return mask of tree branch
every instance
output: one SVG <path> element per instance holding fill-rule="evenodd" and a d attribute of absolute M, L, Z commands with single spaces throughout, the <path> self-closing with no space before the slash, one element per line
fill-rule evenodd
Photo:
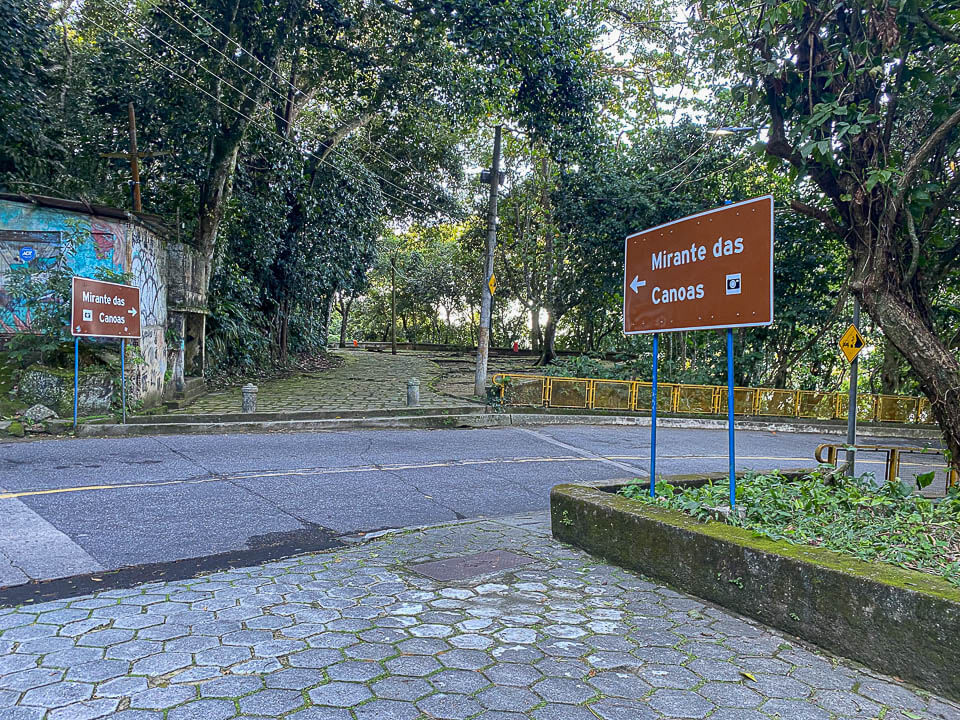
<path fill-rule="evenodd" d="M 796 200 L 790 200 L 790 208 L 799 213 L 818 220 L 823 223 L 825 227 L 833 232 L 841 238 L 847 234 L 843 227 L 839 224 L 824 210 Z"/>
<path fill-rule="evenodd" d="M 934 21 L 924 9 L 920 8 L 919 15 L 926 25 L 948 43 L 956 44 L 960 44 L 960 35 L 952 30 L 941 25 Z"/>
<path fill-rule="evenodd" d="M 320 163 L 324 162 L 329 155 L 346 137 L 359 128 L 367 124 L 374 117 L 373 113 L 366 113 L 355 117 L 335 129 L 331 135 L 322 141 L 323 149 L 320 158 Z"/>
<path fill-rule="evenodd" d="M 920 234 L 924 236 L 931 231 L 940 215 L 952 201 L 958 200 L 957 193 L 960 189 L 960 172 L 956 172 L 953 178 L 936 198 L 931 206 L 926 213 L 920 229 Z"/>
<path fill-rule="evenodd" d="M 902 286 L 907 289 L 916 274 L 920 253 L 920 242 L 916 232 L 915 222 L 912 213 L 909 208 L 906 208 L 906 220 L 909 238 L 911 242 L 911 261 L 909 266 L 904 275 Z"/>
<path fill-rule="evenodd" d="M 933 131 L 927 139 L 914 154 L 907 163 L 903 174 L 898 185 L 898 192 L 895 200 L 896 206 L 894 210 L 898 211 L 902 206 L 905 197 L 922 165 L 935 151 L 940 144 L 946 139 L 948 135 L 960 122 L 960 109 L 957 109 L 938 127 Z"/>
<path fill-rule="evenodd" d="M 843 193 L 835 176 L 826 168 L 821 165 L 813 164 L 808 165 L 805 160 L 792 144 L 787 140 L 783 110 L 780 106 L 774 80 L 771 76 L 764 76 L 763 81 L 767 97 L 767 103 L 771 113 L 771 121 L 766 149 L 767 153 L 788 161 L 798 170 L 808 173 L 833 202 L 836 208 L 843 214 L 843 204 L 840 198 Z"/>

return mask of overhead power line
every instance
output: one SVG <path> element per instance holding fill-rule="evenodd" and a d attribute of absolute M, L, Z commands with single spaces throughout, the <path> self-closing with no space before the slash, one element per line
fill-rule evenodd
<path fill-rule="evenodd" d="M 283 84 L 289 86 L 297 96 L 302 94 L 302 90 L 295 85 L 287 78 L 282 76 L 267 65 L 249 50 L 204 17 L 182 0 L 172 0 L 190 12 L 239 50 L 240 52 L 249 56 L 266 69 Z M 394 156 L 382 148 L 378 148 L 375 150 L 403 167 L 418 172 L 418 169 Z M 212 46 L 201 36 L 187 28 L 175 20 L 178 24 L 199 40 L 215 50 L 220 51 Z M 271 90 L 286 99 L 286 95 L 282 94 L 270 83 Z M 162 10 L 159 6 L 154 6 L 172 18 L 169 14 Z M 261 83 L 265 81 L 255 75 Z M 421 189 L 431 190 L 421 185 Z M 229 58 L 234 65 L 238 64 Z M 248 70 L 237 65 L 246 72 Z"/>
<path fill-rule="evenodd" d="M 322 163 L 326 163 L 339 172 L 350 177 L 355 177 L 324 158 L 307 149 L 300 147 L 295 143 L 274 130 L 257 122 L 254 118 L 220 99 L 198 84 L 190 80 L 180 73 L 154 58 L 119 35 L 115 30 L 111 31 L 96 21 L 88 18 L 89 22 L 107 34 L 113 36 L 125 45 L 141 55 L 148 61 L 160 67 L 191 87 L 196 89 L 220 105 L 246 120 L 252 125 L 266 131 L 269 134 L 275 135 L 296 149 L 316 158 Z M 402 204 L 419 213 L 423 209 L 407 201 L 388 192 L 382 186 L 378 188 L 383 195 Z M 365 170 L 375 177 L 382 179 L 378 174 Z M 428 208 L 436 211 L 438 208 Z"/>
<path fill-rule="evenodd" d="M 257 63 L 267 70 L 271 74 L 279 79 L 281 83 L 289 81 L 281 76 L 272 68 L 265 63 L 253 53 L 245 48 L 215 25 L 204 17 L 182 0 L 173 0 L 186 9 L 213 30 L 242 52 L 250 57 Z M 300 91 L 295 86 L 291 86 L 299 93 Z"/>
<path fill-rule="evenodd" d="M 160 36 L 117 4 L 111 0 L 106 1 L 120 12 L 129 20 L 197 67 L 223 83 L 248 100 L 254 103 L 256 107 L 266 109 L 273 115 L 275 110 L 265 103 L 251 96 L 182 50 Z M 439 213 L 443 211 L 426 196 L 411 191 L 368 169 L 365 170 L 402 193 L 406 193 L 425 203 L 428 208 Z M 174 73 L 183 80 L 200 89 L 200 86 L 177 73 L 156 59 L 141 53 L 149 60 L 159 65 L 169 72 Z M 357 162 L 331 146 L 330 152 L 352 162 Z M 118 35 L 114 36 L 129 46 L 134 47 Z M 310 151 L 306 151 L 318 159 L 323 159 Z M 239 110 L 227 105 L 232 110 L 242 115 Z M 393 195 L 385 193 L 389 197 L 400 200 Z M 273 131 L 278 137 L 284 137 L 279 133 Z M 208 95 L 214 97 L 210 93 L 203 91 Z M 415 207 L 408 203 L 406 204 L 411 207 Z M 217 97 L 217 101 L 222 103 Z M 254 120 L 249 120 L 255 124 Z"/>
<path fill-rule="evenodd" d="M 158 11 L 170 19 L 192 36 L 220 55 L 230 63 L 270 90 L 280 98 L 286 100 L 287 96 L 279 91 L 272 83 L 268 83 L 252 72 L 215 46 L 210 43 L 200 35 L 187 27 L 176 18 L 165 10 L 160 4 L 152 5 L 152 9 Z"/>

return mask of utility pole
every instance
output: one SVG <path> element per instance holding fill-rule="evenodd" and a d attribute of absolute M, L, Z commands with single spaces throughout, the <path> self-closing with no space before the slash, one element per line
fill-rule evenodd
<path fill-rule="evenodd" d="M 395 290 L 396 286 L 396 256 L 391 257 L 391 351 L 393 355 L 397 355 L 396 334 L 396 294 Z"/>
<path fill-rule="evenodd" d="M 139 160 L 142 158 L 153 157 L 169 154 L 169 151 L 146 152 L 142 153 L 138 151 L 136 129 L 136 120 L 134 104 L 130 101 L 128 108 L 129 152 L 100 153 L 100 157 L 128 160 L 131 168 L 133 212 L 142 212 L 141 190 Z"/>
<path fill-rule="evenodd" d="M 846 442 L 849 447 L 856 445 L 857 419 L 858 361 L 856 356 L 850 365 L 848 411 L 847 436 Z M 847 468 L 847 474 L 851 477 L 855 477 L 855 467 L 856 451 L 849 448 L 846 452 Z M 853 324 L 859 331 L 860 317 L 860 304 L 859 299 L 854 293 L 853 302 Z"/>
<path fill-rule="evenodd" d="M 131 166 L 133 198 L 133 212 L 142 212 L 139 166 L 136 132 L 136 121 L 134 104 L 131 101 L 128 105 L 129 131 L 130 153 L 129 157 Z"/>
<path fill-rule="evenodd" d="M 477 354 L 474 396 L 483 397 L 486 391 L 486 380 L 490 333 L 492 298 L 491 280 L 494 272 L 494 253 L 496 242 L 498 193 L 500 182 L 500 162 L 502 126 L 498 125 L 495 130 L 492 166 L 489 179 L 490 185 L 487 239 L 485 265 Z"/>

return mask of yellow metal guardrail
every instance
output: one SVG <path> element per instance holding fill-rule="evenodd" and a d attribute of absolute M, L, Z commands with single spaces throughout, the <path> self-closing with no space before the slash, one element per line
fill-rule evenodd
<path fill-rule="evenodd" d="M 901 478 L 900 472 L 901 464 L 917 468 L 932 469 L 940 469 L 928 463 L 901 463 L 904 455 L 921 455 L 925 457 L 932 455 L 937 455 L 945 462 L 940 467 L 944 468 L 946 489 L 960 483 L 960 472 L 947 464 L 942 450 L 929 448 L 881 445 L 858 445 L 851 446 L 855 452 L 878 453 L 885 453 L 885 481 Z M 814 454 L 815 460 L 820 464 L 828 464 L 837 467 L 840 453 L 851 448 L 845 444 L 835 443 L 818 444 Z"/>
<path fill-rule="evenodd" d="M 649 411 L 652 397 L 651 382 L 565 377 L 509 373 L 498 373 L 492 376 L 493 386 L 498 387 L 501 400 L 505 405 L 600 410 Z M 847 393 L 739 387 L 734 389 L 734 413 L 743 416 L 789 417 L 811 419 L 847 419 Z M 727 387 L 671 383 L 658 383 L 658 412 L 720 415 L 726 413 Z M 930 424 L 934 422 L 929 401 L 924 398 L 901 396 L 862 394 L 858 396 L 857 420 L 914 424 Z"/>

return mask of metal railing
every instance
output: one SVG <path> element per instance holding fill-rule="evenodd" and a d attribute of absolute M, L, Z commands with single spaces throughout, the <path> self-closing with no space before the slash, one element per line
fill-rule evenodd
<path fill-rule="evenodd" d="M 929 448 L 883 445 L 859 445 L 850 446 L 838 443 L 826 443 L 817 446 L 813 458 L 820 464 L 826 464 L 837 467 L 840 453 L 850 449 L 857 453 L 885 453 L 885 481 L 901 478 L 901 465 L 928 470 L 932 469 L 938 471 L 942 469 L 945 474 L 945 487 L 949 489 L 960 482 L 960 473 L 947 464 L 942 450 L 934 448 Z M 930 455 L 939 456 L 943 462 L 935 465 L 930 463 L 902 462 L 904 455 L 919 455 L 928 460 Z"/>
<path fill-rule="evenodd" d="M 496 373 L 491 379 L 505 405 L 595 410 L 615 410 L 637 412 L 649 411 L 652 397 L 651 382 L 565 377 L 510 373 Z M 736 387 L 734 391 L 734 413 L 741 416 L 782 417 L 830 420 L 847 418 L 847 393 L 765 388 Z M 658 412 L 681 414 L 721 415 L 726 413 L 727 387 L 721 386 L 668 383 L 658 383 Z M 910 424 L 934 424 L 929 401 L 924 398 L 885 395 L 859 394 L 857 409 L 858 420 Z"/>

